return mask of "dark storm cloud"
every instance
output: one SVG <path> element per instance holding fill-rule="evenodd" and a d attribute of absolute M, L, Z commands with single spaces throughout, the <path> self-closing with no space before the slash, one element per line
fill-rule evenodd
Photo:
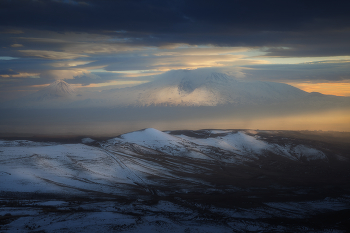
<path fill-rule="evenodd" d="M 226 1 L 180 0 L 176 1 L 164 0 L 121 0 L 117 1 L 107 0 L 96 0 L 74 1 L 13 0 L 0 2 L 0 24 L 4 31 L 32 29 L 33 30 L 45 30 L 59 32 L 82 32 L 112 35 L 115 38 L 122 38 L 128 43 L 148 45 L 162 45 L 172 43 L 209 44 L 224 46 L 250 46 L 289 47 L 289 50 L 281 49 L 271 49 L 269 55 L 288 56 L 305 56 L 350 55 L 350 46 L 348 42 L 350 38 L 348 26 L 350 24 L 349 1 L 282 1 L 278 0 L 266 1 L 238 0 Z"/>
<path fill-rule="evenodd" d="M 349 69 L 350 61 L 341 63 L 325 62 L 321 62 L 298 64 L 284 64 L 258 65 L 254 65 L 244 66 L 252 69 L 245 69 L 244 71 L 247 79 L 259 80 L 266 81 L 264 80 L 275 81 L 320 81 L 324 82 L 345 81 L 350 81 L 350 76 Z"/>

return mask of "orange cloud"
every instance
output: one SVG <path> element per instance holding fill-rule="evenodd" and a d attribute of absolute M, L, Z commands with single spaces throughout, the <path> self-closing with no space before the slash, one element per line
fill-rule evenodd
<path fill-rule="evenodd" d="M 49 84 L 43 84 L 39 85 L 31 85 L 30 87 L 36 88 L 40 88 L 45 87 L 51 85 Z"/>

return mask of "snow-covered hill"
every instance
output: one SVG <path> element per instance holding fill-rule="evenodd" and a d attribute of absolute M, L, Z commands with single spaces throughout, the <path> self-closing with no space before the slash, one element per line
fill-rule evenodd
<path fill-rule="evenodd" d="M 41 231 L 50 232 L 112 232 L 245 232 L 250 231 L 269 232 L 273 231 L 286 232 L 329 232 L 348 229 L 349 205 L 349 162 L 348 143 L 325 143 L 321 141 L 300 139 L 294 136 L 297 132 L 252 131 L 248 130 L 205 130 L 193 131 L 187 130 L 162 132 L 152 128 L 128 133 L 106 140 L 84 138 L 79 142 L 62 143 L 56 142 L 36 142 L 25 140 L 0 140 L 0 231 L 11 232 Z"/>
<path fill-rule="evenodd" d="M 223 162 L 239 164 L 249 161 L 253 161 L 269 154 L 275 154 L 295 161 L 327 160 L 327 156 L 321 151 L 310 147 L 306 145 L 293 145 L 292 143 L 281 145 L 277 143 L 269 143 L 254 135 L 250 135 L 242 131 L 234 131 L 208 130 L 202 132 L 202 137 L 196 137 L 196 135 L 188 136 L 185 134 L 176 135 L 163 132 L 152 128 L 121 135 L 120 137 L 109 140 L 107 144 L 103 144 L 104 148 L 110 148 L 115 151 L 125 152 L 125 147 L 130 153 L 153 154 L 188 157 L 197 159 L 216 160 Z"/>
<path fill-rule="evenodd" d="M 195 185 L 203 185 L 208 188 L 215 188 L 216 184 L 208 182 L 205 177 L 201 176 L 203 172 L 216 173 L 216 166 L 238 167 L 253 163 L 257 166 L 265 166 L 266 160 L 270 160 L 272 155 L 276 161 L 297 166 L 314 161 L 321 162 L 328 165 L 328 160 L 336 160 L 349 163 L 348 158 L 342 157 L 329 157 L 325 150 L 306 144 L 289 141 L 269 142 L 264 138 L 250 131 L 218 130 L 184 131 L 162 132 L 153 128 L 149 128 L 144 130 L 128 133 L 106 141 L 97 141 L 86 138 L 82 140 L 85 144 L 40 143 L 27 141 L 0 141 L 1 154 L 0 176 L 2 181 L 0 187 L 1 191 L 32 191 L 45 192 L 71 190 L 71 192 L 84 192 L 88 190 L 98 190 L 104 193 L 126 193 L 133 186 L 149 191 L 149 185 L 166 188 L 166 183 L 162 183 L 165 178 L 174 182 L 181 180 L 179 184 L 183 190 Z M 125 185 L 129 188 L 117 188 Z"/>

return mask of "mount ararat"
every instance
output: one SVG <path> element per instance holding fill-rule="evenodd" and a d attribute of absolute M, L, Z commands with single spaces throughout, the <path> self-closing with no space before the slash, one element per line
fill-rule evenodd
<path fill-rule="evenodd" d="M 114 89 L 89 94 L 76 91 L 71 85 L 62 80 L 58 80 L 47 87 L 29 96 L 9 102 L 5 104 L 5 108 L 77 108 L 106 107 L 108 108 L 119 107 L 176 106 L 214 106 L 231 105 L 238 106 L 281 103 L 286 102 L 330 102 L 344 103 L 349 98 L 332 96 L 327 96 L 317 93 L 308 93 L 290 85 L 281 83 L 256 81 L 245 81 L 223 73 L 213 72 L 203 69 L 196 70 L 175 70 L 167 72 L 159 76 L 150 82 L 128 88 Z"/>

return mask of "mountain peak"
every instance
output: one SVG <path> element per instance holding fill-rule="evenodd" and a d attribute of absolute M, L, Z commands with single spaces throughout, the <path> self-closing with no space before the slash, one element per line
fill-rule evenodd
<path fill-rule="evenodd" d="M 69 84 L 66 82 L 62 80 L 56 80 L 56 81 L 50 84 L 47 88 L 48 88 L 57 92 L 58 90 L 58 92 L 67 93 L 71 93 L 75 91 L 73 87 Z"/>
<path fill-rule="evenodd" d="M 75 94 L 75 90 L 71 85 L 66 82 L 62 80 L 56 80 L 56 81 L 50 84 L 46 89 L 52 93 L 53 94 L 59 96 L 70 96 Z"/>
<path fill-rule="evenodd" d="M 36 99 L 39 100 L 45 100 L 61 98 L 68 98 L 72 97 L 76 95 L 75 90 L 71 85 L 66 82 L 62 80 L 56 80 L 56 81 L 52 83 L 48 86 L 41 90 L 36 93 L 35 94 Z"/>

